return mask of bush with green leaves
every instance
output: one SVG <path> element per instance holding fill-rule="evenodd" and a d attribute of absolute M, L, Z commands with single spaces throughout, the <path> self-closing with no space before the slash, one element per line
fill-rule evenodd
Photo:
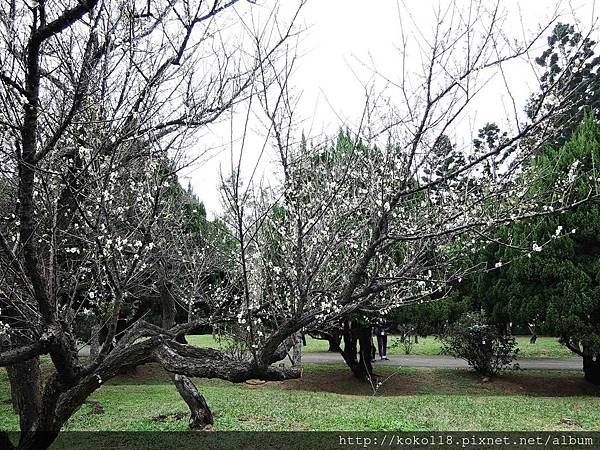
<path fill-rule="evenodd" d="M 519 367 L 514 363 L 518 350 L 514 336 L 490 323 L 486 315 L 480 312 L 471 312 L 466 314 L 456 322 L 448 327 L 442 336 L 442 353 L 466 360 L 475 371 L 486 376 L 493 376 L 502 370 Z"/>
<path fill-rule="evenodd" d="M 600 122 L 590 113 L 570 140 L 557 150 L 547 146 L 532 160 L 530 173 L 547 174 L 531 189 L 542 193 L 564 176 L 571 174 L 576 167 L 588 176 L 581 177 L 560 195 L 569 203 L 578 205 L 558 213 L 540 215 L 523 222 L 510 224 L 497 231 L 492 241 L 475 258 L 493 268 L 496 261 L 511 261 L 500 268 L 478 274 L 459 286 L 455 292 L 457 296 L 474 298 L 473 306 L 485 310 L 493 322 L 500 325 L 511 323 L 523 326 L 533 324 L 540 333 L 557 336 L 566 347 L 582 358 L 585 380 L 600 386 L 600 204 L 595 196 L 600 192 L 600 178 L 597 167 L 600 160 Z M 540 196 L 541 204 L 551 204 L 556 194 Z M 531 252 L 525 255 L 517 249 L 531 247 Z M 499 245 L 503 242 L 510 245 Z"/>

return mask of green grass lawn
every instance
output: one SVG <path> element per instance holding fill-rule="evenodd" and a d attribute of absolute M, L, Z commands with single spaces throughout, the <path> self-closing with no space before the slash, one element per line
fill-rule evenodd
<path fill-rule="evenodd" d="M 517 336 L 517 341 L 519 349 L 519 356 L 523 358 L 566 358 L 574 356 L 574 354 L 558 342 L 557 338 L 551 337 L 539 337 L 536 344 L 530 344 L 529 341 L 530 336 Z M 418 338 L 419 343 L 413 346 L 411 354 L 418 355 L 439 355 L 441 350 L 441 342 L 434 337 Z M 210 347 L 226 345 L 224 342 L 215 342 L 211 335 L 198 335 L 194 336 L 188 336 L 188 340 L 191 344 L 203 347 Z M 314 339 L 307 335 L 307 346 L 303 348 L 303 351 L 310 352 L 325 352 L 328 348 L 328 342 L 323 340 Z M 403 355 L 405 352 L 403 347 L 395 336 L 388 337 L 388 355 Z"/>
<path fill-rule="evenodd" d="M 455 369 L 378 368 L 380 375 L 389 376 L 375 396 L 370 387 L 355 380 L 344 366 L 306 366 L 304 379 L 284 382 L 272 382 L 254 386 L 245 383 L 235 384 L 219 380 L 196 380 L 215 414 L 215 430 L 391 430 L 406 431 L 429 430 L 600 430 L 600 390 L 584 382 L 581 375 L 564 372 L 519 372 L 506 374 L 491 382 L 484 383 L 470 371 Z M 155 365 L 139 368 L 136 375 L 122 376 L 109 382 L 91 396 L 89 401 L 66 425 L 65 430 L 137 430 L 187 430 L 186 407 L 164 373 Z M 11 409 L 9 385 L 6 374 L 3 369 L 0 373 L 0 423 L 5 430 L 18 430 L 18 422 Z M 560 422 L 565 418 L 576 420 L 578 425 L 567 425 Z"/>

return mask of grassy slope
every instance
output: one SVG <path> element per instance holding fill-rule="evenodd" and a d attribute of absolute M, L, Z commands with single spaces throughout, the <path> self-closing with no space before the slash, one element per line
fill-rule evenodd
<path fill-rule="evenodd" d="M 529 343 L 529 336 L 517 336 L 517 340 L 520 351 L 519 356 L 523 358 L 567 358 L 575 355 L 565 347 L 558 343 L 557 339 L 552 337 L 539 337 L 535 345 Z M 414 345 L 411 354 L 418 355 L 440 355 L 441 343 L 433 337 L 419 338 L 419 343 Z M 314 339 L 307 335 L 307 345 L 303 350 L 309 352 L 316 352 L 327 351 L 328 347 L 327 341 Z M 197 346 L 206 347 L 218 345 L 220 344 L 215 342 L 211 335 L 188 336 L 189 342 Z M 397 340 L 394 336 L 390 336 L 388 340 L 388 355 L 400 355 L 404 354 L 404 347 L 398 344 Z"/>
<path fill-rule="evenodd" d="M 573 391 L 576 396 L 564 396 L 543 386 L 550 382 L 563 386 L 581 384 L 581 376 L 558 372 L 543 374 L 532 372 L 513 374 L 490 383 L 482 383 L 478 378 L 463 370 L 423 369 L 402 369 L 388 372 L 396 374 L 383 387 L 377 396 L 368 395 L 369 387 L 357 384 L 342 366 L 307 366 L 304 380 L 253 386 L 242 384 L 236 385 L 218 380 L 199 380 L 199 387 L 205 395 L 216 415 L 215 430 L 502 430 L 600 430 L 600 399 L 597 391 Z M 92 405 L 86 404 L 65 427 L 69 430 L 186 430 L 186 421 L 170 417 L 159 423 L 153 417 L 187 411 L 174 388 L 157 368 L 142 369 L 140 376 L 130 376 L 111 381 L 89 399 L 101 403 L 103 414 L 92 414 Z M 0 371 L 0 423 L 4 429 L 16 430 L 18 426 L 9 401 L 9 386 L 5 371 Z M 541 391 L 527 395 L 520 394 L 532 377 Z M 565 416 L 577 420 L 581 426 L 575 428 L 559 423 Z"/>

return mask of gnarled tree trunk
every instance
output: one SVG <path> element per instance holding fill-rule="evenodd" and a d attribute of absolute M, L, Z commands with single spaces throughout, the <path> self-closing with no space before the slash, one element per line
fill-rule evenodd
<path fill-rule="evenodd" d="M 40 390 L 41 382 L 41 374 L 39 362 L 39 358 L 34 358 L 7 367 L 7 371 L 10 382 L 11 390 L 11 396 L 14 410 L 19 416 L 20 429 L 25 431 L 20 435 L 20 445 L 24 443 L 27 437 L 27 431 L 34 429 L 35 423 L 42 407 L 42 395 Z"/>
<path fill-rule="evenodd" d="M 210 426 L 215 422 L 211 411 L 204 397 L 197 389 L 189 377 L 182 375 L 173 374 L 171 377 L 180 395 L 189 407 L 190 411 L 189 427 L 193 429 L 204 429 Z"/>
<path fill-rule="evenodd" d="M 373 379 L 373 371 L 371 362 L 373 346 L 372 342 L 371 327 L 364 327 L 354 323 L 354 328 L 344 329 L 343 337 L 344 343 L 344 349 L 340 351 L 346 363 L 352 371 L 355 377 L 363 381 L 368 381 Z"/>
<path fill-rule="evenodd" d="M 213 425 L 214 419 L 211 411 L 204 397 L 198 390 L 190 378 L 184 375 L 169 373 L 170 377 L 183 400 L 185 401 L 190 411 L 189 427 L 192 429 L 204 429 Z M 164 279 L 160 285 L 160 293 L 162 312 L 162 325 L 164 329 L 168 329 L 175 325 L 175 317 L 176 313 L 175 302 L 168 283 Z"/>
<path fill-rule="evenodd" d="M 302 337 L 302 333 L 297 331 L 292 337 L 293 345 L 292 350 L 292 354 L 291 358 L 293 367 L 301 367 L 302 349 L 302 343 L 303 345 Z"/>

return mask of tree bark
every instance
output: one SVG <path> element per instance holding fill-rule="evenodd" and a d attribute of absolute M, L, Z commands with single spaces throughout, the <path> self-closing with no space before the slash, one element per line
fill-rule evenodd
<path fill-rule="evenodd" d="M 344 348 L 342 354 L 347 363 L 352 362 L 357 362 L 357 339 L 353 330 L 351 329 L 345 329 L 343 335 Z"/>
<path fill-rule="evenodd" d="M 191 413 L 188 424 L 191 429 L 204 429 L 213 425 L 214 421 L 212 413 L 204 397 L 199 392 L 191 380 L 191 379 L 183 375 L 172 374 L 171 377 L 180 395 L 189 407 Z"/>
<path fill-rule="evenodd" d="M 327 338 L 329 345 L 328 352 L 336 352 L 336 353 L 340 351 L 340 346 L 342 338 L 343 337 L 339 334 L 334 334 L 336 335 L 332 335 Z"/>
<path fill-rule="evenodd" d="M 370 381 L 373 377 L 373 371 L 371 362 L 373 346 L 372 341 L 371 331 L 370 327 L 359 327 L 349 329 L 345 329 L 343 334 L 344 344 L 344 350 L 340 351 L 346 363 L 352 371 L 355 377 L 363 381 Z M 357 343 L 359 346 L 357 349 Z"/>
<path fill-rule="evenodd" d="M 197 389 L 191 379 L 184 375 L 169 373 L 171 379 L 180 395 L 187 405 L 190 410 L 189 428 L 194 429 L 204 429 L 213 425 L 214 419 L 211 411 L 204 397 Z M 176 309 L 175 302 L 168 284 L 164 279 L 160 285 L 160 293 L 162 312 L 162 324 L 164 329 L 169 329 L 175 325 Z M 182 341 L 186 341 L 183 337 Z"/>
<path fill-rule="evenodd" d="M 101 324 L 97 323 L 92 325 L 91 329 L 90 350 L 90 359 L 95 359 L 99 353 L 100 347 L 100 338 Z"/>
<path fill-rule="evenodd" d="M 365 328 L 361 327 L 358 331 L 358 339 L 360 347 L 359 356 L 359 365 L 362 367 L 363 375 L 367 380 L 371 379 L 373 375 L 373 371 L 371 362 L 372 354 L 372 347 L 373 347 L 371 331 L 370 327 Z"/>
<path fill-rule="evenodd" d="M 292 354 L 291 360 L 294 367 L 298 367 L 301 366 L 302 348 L 302 333 L 297 331 L 292 337 L 293 341 Z"/>
<path fill-rule="evenodd" d="M 21 430 L 28 430 L 32 429 L 39 414 L 42 402 L 40 389 L 41 383 L 41 374 L 38 357 L 6 367 L 10 381 L 12 402 L 15 412 L 19 414 Z"/>

